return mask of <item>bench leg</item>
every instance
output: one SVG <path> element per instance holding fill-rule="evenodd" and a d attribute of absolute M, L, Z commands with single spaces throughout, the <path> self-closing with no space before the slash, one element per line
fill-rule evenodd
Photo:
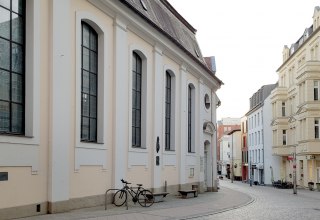
<path fill-rule="evenodd" d="M 194 197 L 197 197 L 198 195 L 198 193 L 196 192 L 194 192 Z"/>

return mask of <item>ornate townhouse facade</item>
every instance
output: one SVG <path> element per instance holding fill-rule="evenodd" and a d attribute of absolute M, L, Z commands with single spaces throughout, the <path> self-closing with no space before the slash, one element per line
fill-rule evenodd
<path fill-rule="evenodd" d="M 216 108 L 220 102 L 216 94 L 222 83 L 211 66 L 206 65 L 195 36 L 196 30 L 165 0 L 28 0 L 24 1 L 8 0 L 0 2 L 1 21 L 0 28 L 0 217 L 5 218 L 14 218 L 31 215 L 60 212 L 78 208 L 104 204 L 104 194 L 108 188 L 121 188 L 121 177 L 133 183 L 142 183 L 145 187 L 157 192 L 165 190 L 176 194 L 178 189 L 189 188 L 193 184 L 199 185 L 200 191 L 216 191 Z"/>
<path fill-rule="evenodd" d="M 281 179 L 288 181 L 292 180 L 293 170 L 296 165 L 297 184 L 301 186 L 308 186 L 308 182 L 320 183 L 320 131 L 319 127 L 320 115 L 320 53 L 319 48 L 320 40 L 320 8 L 315 6 L 313 17 L 313 25 L 305 30 L 300 38 L 288 48 L 286 45 L 283 50 L 283 63 L 277 70 L 279 78 L 279 86 L 271 93 L 272 112 L 273 148 L 273 154 L 282 157 L 280 172 Z M 296 154 L 296 161 L 293 159 Z"/>

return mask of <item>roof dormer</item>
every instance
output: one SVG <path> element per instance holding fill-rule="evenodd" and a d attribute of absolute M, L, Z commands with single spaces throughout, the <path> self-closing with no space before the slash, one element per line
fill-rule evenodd
<path fill-rule="evenodd" d="M 283 49 L 283 53 L 282 51 L 283 57 L 283 62 L 285 62 L 289 57 L 289 49 L 287 45 L 285 45 Z"/>
<path fill-rule="evenodd" d="M 313 31 L 317 29 L 319 27 L 320 23 L 319 24 L 320 20 L 319 22 L 320 11 L 320 7 L 318 6 L 317 5 L 314 9 L 313 20 Z"/>

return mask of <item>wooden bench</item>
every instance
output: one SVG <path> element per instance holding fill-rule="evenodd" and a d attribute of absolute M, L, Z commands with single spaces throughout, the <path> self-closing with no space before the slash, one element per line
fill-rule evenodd
<path fill-rule="evenodd" d="M 161 192 L 157 193 L 153 193 L 154 198 L 154 202 L 163 202 L 164 201 L 163 198 L 164 198 L 170 193 L 166 192 Z"/>
<path fill-rule="evenodd" d="M 182 198 L 187 198 L 188 194 L 193 194 L 195 198 L 196 197 L 198 196 L 197 190 L 179 190 L 178 192 L 181 194 Z"/>

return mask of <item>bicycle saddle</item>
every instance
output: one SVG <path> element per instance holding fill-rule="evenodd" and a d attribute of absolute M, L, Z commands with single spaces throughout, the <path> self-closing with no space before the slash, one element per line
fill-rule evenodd
<path fill-rule="evenodd" d="M 143 184 L 137 184 L 137 186 L 141 187 Z"/>

